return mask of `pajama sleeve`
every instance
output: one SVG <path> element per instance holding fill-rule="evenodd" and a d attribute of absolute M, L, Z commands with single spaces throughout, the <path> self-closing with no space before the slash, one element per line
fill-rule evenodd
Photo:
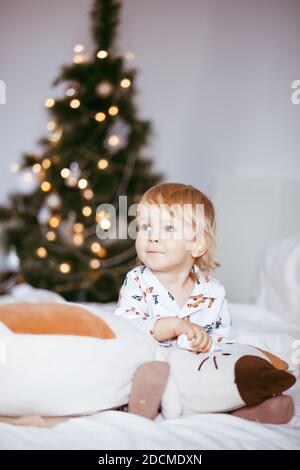
<path fill-rule="evenodd" d="M 131 321 L 138 328 L 148 334 L 153 334 L 153 326 L 157 319 L 157 318 L 152 315 L 146 301 L 147 294 L 143 290 L 141 287 L 138 273 L 130 271 L 127 275 L 121 288 L 117 308 L 114 312 L 115 315 L 118 315 Z"/>

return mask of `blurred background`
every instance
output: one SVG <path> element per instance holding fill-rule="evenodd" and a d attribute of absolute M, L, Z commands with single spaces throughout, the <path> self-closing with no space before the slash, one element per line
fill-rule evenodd
<path fill-rule="evenodd" d="M 151 173 L 161 176 L 161 181 L 193 184 L 214 200 L 218 219 L 218 258 L 222 266 L 215 274 L 225 285 L 230 301 L 249 302 L 254 299 L 257 278 L 264 254 L 272 243 L 300 236 L 300 106 L 292 102 L 292 83 L 300 77 L 300 2 L 296 0 L 151 0 L 122 0 L 119 12 L 119 24 L 115 40 L 116 51 L 124 57 L 129 53 L 123 66 L 138 70 L 133 79 L 136 93 L 132 98 L 138 111 L 134 118 L 151 122 L 152 131 L 143 149 L 143 155 L 152 162 L 151 170 L 147 167 L 144 184 L 128 186 L 136 197 L 151 183 Z M 6 83 L 6 104 L 0 105 L 1 164 L 0 179 L 0 203 L 6 207 L 9 193 L 22 191 L 24 206 L 32 204 L 21 187 L 24 182 L 14 164 L 21 164 L 23 155 L 28 153 L 48 158 L 51 152 L 59 156 L 59 149 L 41 147 L 39 141 L 46 134 L 49 115 L 44 103 L 50 97 L 62 96 L 66 89 L 66 81 L 53 85 L 64 64 L 72 65 L 75 44 L 84 45 L 84 53 L 91 54 L 97 44 L 91 33 L 91 11 L 95 3 L 91 0 L 2 0 L 0 7 L 0 79 Z M 35 266 L 29 263 L 22 271 L 24 255 L 31 243 L 35 250 L 45 247 L 40 240 L 21 241 L 11 230 L 2 244 L 1 269 L 6 273 L 3 278 L 3 292 L 20 279 L 38 287 L 50 288 L 64 294 L 54 286 L 65 284 L 63 280 L 53 282 L 54 272 L 40 284 L 38 280 L 43 267 L 48 269 L 52 249 L 46 246 L 47 256 L 39 256 L 35 277 L 29 278 Z M 132 252 L 123 269 L 96 286 L 93 292 L 82 293 L 84 299 L 106 301 L 114 299 L 125 271 L 133 260 Z M 109 274 L 111 265 L 104 263 L 129 247 L 122 247 L 119 252 L 110 251 L 106 246 L 106 253 L 92 269 Z M 68 263 L 62 256 L 57 262 L 59 267 L 66 265 L 59 276 L 69 274 Z M 107 288 L 112 295 L 97 298 L 94 293 Z M 66 290 L 86 289 L 86 285 L 75 284 L 79 279 L 69 281 L 76 286 Z M 68 115 L 58 111 L 58 121 L 68 123 Z M 78 265 L 83 276 L 93 276 L 88 269 Z M 7 225 L 12 216 L 11 212 L 2 219 Z M 124 151 L 118 163 L 129 156 Z M 23 278 L 10 277 L 21 271 Z M 4 244 L 9 245 L 8 254 L 4 252 Z M 76 260 L 71 260 L 70 264 L 76 269 Z M 23 218 L 15 209 L 14 217 Z M 65 197 L 60 193 L 63 208 Z M 13 241 L 18 248 L 12 251 Z"/>

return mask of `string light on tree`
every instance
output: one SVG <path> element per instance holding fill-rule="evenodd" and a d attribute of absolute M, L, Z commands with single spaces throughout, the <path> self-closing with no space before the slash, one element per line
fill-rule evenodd
<path fill-rule="evenodd" d="M 111 135 L 108 139 L 108 143 L 111 147 L 115 147 L 116 146 L 120 143 L 120 139 L 118 135 L 112 134 L 114 135 Z"/>
<path fill-rule="evenodd" d="M 108 113 L 112 116 L 114 116 L 118 114 L 118 110 L 119 111 L 117 106 L 112 106 L 108 109 Z"/>
<path fill-rule="evenodd" d="M 107 168 L 108 167 L 108 163 L 107 159 L 101 159 L 99 160 L 97 165 L 100 170 L 103 170 Z"/>
<path fill-rule="evenodd" d="M 91 251 L 94 253 L 98 253 L 101 249 L 101 245 L 97 242 L 95 242 L 91 244 Z"/>
<path fill-rule="evenodd" d="M 84 51 L 84 47 L 81 43 L 77 43 L 79 44 L 76 44 L 73 48 L 74 53 L 82 53 Z"/>
<path fill-rule="evenodd" d="M 41 187 L 40 185 L 42 191 L 45 192 L 49 192 L 51 189 L 51 183 L 47 181 L 45 181 L 41 183 Z"/>
<path fill-rule="evenodd" d="M 47 250 L 43 247 L 39 247 L 36 251 L 36 255 L 40 258 L 46 258 L 47 256 Z"/>
<path fill-rule="evenodd" d="M 89 189 L 84 190 L 83 192 L 83 196 L 86 200 L 90 200 L 93 199 L 94 195 L 93 191 L 92 190 L 88 188 Z"/>
<path fill-rule="evenodd" d="M 76 99 L 72 99 L 70 103 L 70 107 L 74 109 L 75 109 L 79 108 L 81 103 L 80 104 L 80 100 Z"/>
<path fill-rule="evenodd" d="M 106 117 L 105 113 L 101 112 L 97 112 L 95 115 L 95 120 L 99 122 L 103 122 L 104 121 Z"/>
<path fill-rule="evenodd" d="M 51 165 L 51 160 L 48 158 L 47 158 L 43 160 L 41 164 L 42 168 L 45 169 L 49 169 Z"/>
<path fill-rule="evenodd" d="M 73 58 L 73 62 L 76 64 L 80 64 L 86 62 L 87 59 L 86 58 L 83 54 L 75 54 Z"/>
<path fill-rule="evenodd" d="M 32 167 L 32 171 L 37 174 L 38 173 L 41 171 L 41 165 L 39 163 L 35 163 Z"/>
<path fill-rule="evenodd" d="M 96 89 L 95 87 L 96 94 L 102 98 L 106 98 L 112 94 L 113 90 L 114 89 L 112 84 L 108 81 L 106 80 L 104 80 L 102 81 L 96 85 Z"/>
<path fill-rule="evenodd" d="M 56 233 L 53 231 L 48 231 L 46 235 L 47 240 L 50 241 L 54 241 L 56 238 Z"/>
<path fill-rule="evenodd" d="M 59 225 L 61 221 L 61 217 L 59 215 L 55 215 L 51 217 L 49 221 L 49 225 L 53 228 L 57 228 Z"/>
<path fill-rule="evenodd" d="M 98 57 L 96 58 L 102 59 L 106 58 L 108 54 L 107 51 L 103 50 L 99 50 L 96 55 Z"/>
<path fill-rule="evenodd" d="M 92 211 L 91 207 L 87 206 L 85 206 L 84 208 L 83 206 L 82 213 L 85 217 L 89 217 L 92 213 Z"/>
<path fill-rule="evenodd" d="M 49 132 L 48 137 L 49 142 L 56 143 L 59 141 L 62 136 L 63 133 L 63 129 L 61 128 L 55 128 L 53 131 Z"/>
<path fill-rule="evenodd" d="M 130 131 L 130 127 L 124 120 L 119 117 L 118 116 L 110 127 L 106 137 L 104 143 L 109 153 L 113 154 L 123 148 L 128 144 L 128 140 Z"/>
<path fill-rule="evenodd" d="M 85 189 L 87 187 L 88 183 L 89 182 L 85 179 L 83 178 L 79 180 L 78 183 L 78 187 L 81 189 Z"/>
<path fill-rule="evenodd" d="M 90 262 L 90 267 L 93 269 L 99 269 L 101 265 L 100 261 L 97 259 L 92 259 Z"/>
<path fill-rule="evenodd" d="M 76 223 L 75 225 L 74 223 L 73 229 L 74 233 L 80 234 L 81 233 L 84 231 L 84 225 L 81 223 Z"/>
<path fill-rule="evenodd" d="M 66 90 L 66 95 L 69 97 L 71 97 L 75 95 L 76 94 L 76 90 L 73 88 L 71 87 Z"/>
<path fill-rule="evenodd" d="M 66 274 L 70 272 L 71 270 L 71 264 L 66 262 L 59 264 L 59 269 L 61 273 Z"/>
<path fill-rule="evenodd" d="M 83 244 L 84 240 L 84 238 L 82 234 L 75 234 L 73 237 L 73 241 L 74 245 L 79 246 L 81 246 Z"/>
<path fill-rule="evenodd" d="M 57 209 L 60 207 L 61 207 L 62 202 L 60 196 L 55 192 L 53 192 L 53 193 L 48 196 L 47 195 L 46 202 L 45 200 L 47 206 L 51 209 Z"/>
<path fill-rule="evenodd" d="M 56 128 L 56 124 L 55 121 L 49 121 L 47 124 L 46 128 L 48 129 L 46 130 L 52 131 Z"/>
<path fill-rule="evenodd" d="M 50 108 L 54 106 L 55 102 L 56 101 L 52 98 L 48 98 L 45 102 L 45 106 L 46 108 Z"/>
<path fill-rule="evenodd" d="M 61 176 L 64 178 L 68 178 L 70 175 L 70 169 L 68 168 L 63 168 L 61 171 Z"/>
<path fill-rule="evenodd" d="M 123 78 L 120 83 L 120 84 L 122 88 L 126 88 L 130 87 L 131 83 L 131 80 L 127 78 Z"/>

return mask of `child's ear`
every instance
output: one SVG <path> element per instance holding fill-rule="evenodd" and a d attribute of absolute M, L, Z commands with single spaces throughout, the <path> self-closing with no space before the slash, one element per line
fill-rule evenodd
<path fill-rule="evenodd" d="M 194 258 L 198 258 L 200 257 L 206 252 L 207 248 L 207 244 L 203 237 L 200 238 L 196 237 L 195 244 L 195 246 L 191 253 Z"/>

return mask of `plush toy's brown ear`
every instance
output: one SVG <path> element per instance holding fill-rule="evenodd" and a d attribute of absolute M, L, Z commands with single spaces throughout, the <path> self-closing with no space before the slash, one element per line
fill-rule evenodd
<path fill-rule="evenodd" d="M 235 381 L 240 395 L 244 402 L 249 406 L 254 406 L 273 396 L 283 394 L 281 393 L 290 388 L 296 382 L 296 378 L 288 372 L 276 369 L 272 364 L 265 359 L 256 356 L 246 355 L 241 357 L 238 360 L 235 365 Z"/>
<path fill-rule="evenodd" d="M 289 366 L 288 363 L 277 356 L 271 353 L 256 347 L 254 348 L 258 350 L 261 352 L 267 357 L 274 367 L 280 370 L 288 370 Z"/>
<path fill-rule="evenodd" d="M 22 334 L 44 334 L 67 335 L 84 336 L 95 337 L 101 339 L 114 339 L 116 336 L 105 321 L 80 306 L 76 306 L 66 303 L 51 303 L 41 302 L 39 303 L 21 302 L 19 303 L 4 304 L 0 305 L 0 322 L 4 323 L 12 332 Z"/>

